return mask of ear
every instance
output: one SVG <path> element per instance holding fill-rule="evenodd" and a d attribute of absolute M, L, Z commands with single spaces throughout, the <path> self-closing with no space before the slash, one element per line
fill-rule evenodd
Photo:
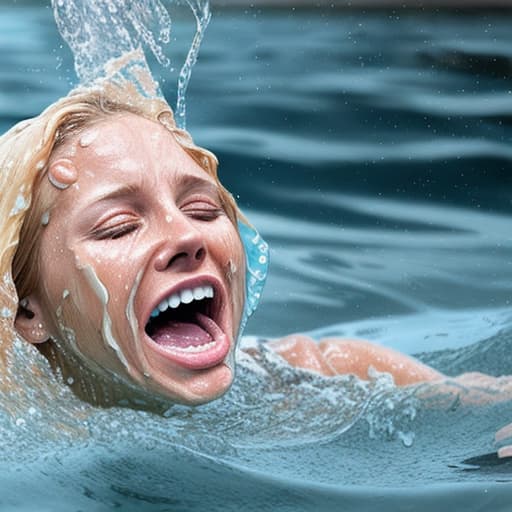
<path fill-rule="evenodd" d="M 32 294 L 21 300 L 19 306 L 16 318 L 14 323 L 16 331 L 29 343 L 36 344 L 47 341 L 50 337 L 45 325 L 39 300 Z"/>

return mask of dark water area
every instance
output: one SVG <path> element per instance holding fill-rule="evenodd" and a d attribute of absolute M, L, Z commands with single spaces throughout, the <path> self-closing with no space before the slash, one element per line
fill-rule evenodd
<path fill-rule="evenodd" d="M 263 303 L 247 327 L 250 335 L 278 336 L 292 332 L 361 337 L 417 355 L 451 376 L 466 371 L 484 371 L 493 375 L 512 374 L 510 353 L 512 270 L 512 15 L 505 11 L 343 11 L 331 9 L 215 9 L 189 88 L 187 125 L 197 142 L 218 154 L 221 178 L 271 246 L 272 266 Z M 344 510 L 367 511 L 479 510 L 506 511 L 512 509 L 511 463 L 495 460 L 493 432 L 512 420 L 512 405 L 507 401 L 493 406 L 428 408 L 417 406 L 414 414 L 395 415 L 407 410 L 401 397 L 391 399 L 389 412 L 370 408 L 348 427 L 329 420 L 309 424 L 298 408 L 272 416 L 279 396 L 246 405 L 246 418 L 230 415 L 246 398 L 236 397 L 169 420 L 128 412 L 103 413 L 96 424 L 112 425 L 97 438 L 64 444 L 43 453 L 31 450 L 19 460 L 9 459 L 0 472 L 1 510 L 103 511 L 112 509 L 166 511 L 191 510 Z M 74 82 L 71 57 L 57 33 L 50 8 L 38 4 L 23 6 L 0 4 L 0 131 L 37 112 L 68 91 Z M 191 18 L 180 12 L 176 16 L 173 55 L 178 69 L 193 31 Z M 173 102 L 176 73 L 161 74 L 167 97 Z M 139 435 L 122 433 L 113 423 L 140 424 Z M 295 442 L 271 443 L 285 431 Z M 327 394 L 324 402 L 304 401 L 304 409 L 330 403 Z M 270 418 L 266 428 L 257 428 L 262 418 Z M 192 435 L 201 432 L 201 443 Z"/>
<path fill-rule="evenodd" d="M 243 206 L 258 213 L 258 225 L 272 244 L 274 264 L 265 302 L 250 330 L 271 335 L 388 315 L 489 308 L 495 311 L 509 305 L 511 283 L 509 217 L 511 209 L 510 126 L 511 103 L 509 18 L 502 14 L 461 15 L 456 13 L 386 12 L 347 13 L 336 11 L 250 11 L 246 13 L 222 12 L 212 24 L 190 90 L 190 126 L 202 143 L 214 149 L 220 158 L 222 175 Z M 287 312 L 284 318 L 276 304 L 282 303 L 284 289 Z"/>

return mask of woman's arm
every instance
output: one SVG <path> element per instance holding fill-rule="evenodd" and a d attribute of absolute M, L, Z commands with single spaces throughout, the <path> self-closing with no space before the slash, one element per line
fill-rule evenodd
<path fill-rule="evenodd" d="M 306 369 L 328 376 L 344 374 L 353 374 L 362 379 L 367 379 L 370 366 L 381 372 L 386 372 L 392 375 L 397 385 L 402 386 L 424 382 L 437 382 L 440 387 L 438 391 L 456 394 L 460 393 L 460 386 L 471 391 L 462 401 L 473 405 L 484 404 L 493 401 L 509 400 L 512 395 L 512 377 L 495 377 L 475 372 L 463 374 L 455 378 L 450 379 L 432 368 L 410 357 L 391 349 L 361 340 L 337 339 L 323 339 L 319 343 L 304 335 L 296 334 L 268 343 L 271 348 L 293 366 Z M 499 458 L 512 457 L 512 422 L 498 431 L 495 436 L 496 443 L 502 446 L 496 451 Z"/>
<path fill-rule="evenodd" d="M 308 336 L 297 334 L 269 342 L 271 348 L 293 366 L 310 370 L 327 376 L 345 374 L 353 374 L 362 379 L 368 379 L 368 371 L 371 366 L 377 371 L 391 373 L 397 385 L 402 386 L 422 382 L 443 380 L 445 376 L 437 371 L 413 358 L 391 349 L 362 340 L 355 340 L 328 338 L 316 342 Z"/>

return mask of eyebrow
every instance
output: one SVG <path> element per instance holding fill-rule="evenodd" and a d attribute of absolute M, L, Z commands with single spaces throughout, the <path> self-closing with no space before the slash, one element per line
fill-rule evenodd
<path fill-rule="evenodd" d="M 188 193 L 201 192 L 205 192 L 220 201 L 221 200 L 221 196 L 219 192 L 219 188 L 217 184 L 207 179 L 200 176 L 192 175 L 189 174 L 184 176 L 180 179 L 178 193 L 176 197 L 177 201 L 178 201 L 187 196 Z"/>
<path fill-rule="evenodd" d="M 185 175 L 180 182 L 180 186 L 185 188 L 190 187 L 204 187 L 213 191 L 217 192 L 218 188 L 216 184 L 205 178 L 194 175 Z"/>
<path fill-rule="evenodd" d="M 125 198 L 140 194 L 140 190 L 138 186 L 133 184 L 126 184 L 102 195 L 96 198 L 91 205 L 91 206 L 102 202 L 112 200 Z"/>
<path fill-rule="evenodd" d="M 98 204 L 102 202 L 128 198 L 140 195 L 141 191 L 138 185 L 134 184 L 125 184 L 111 191 L 101 195 L 94 200 L 91 206 Z M 180 187 L 186 188 L 191 187 L 203 187 L 216 194 L 218 194 L 218 186 L 209 180 L 195 175 L 185 175 L 180 181 Z"/>

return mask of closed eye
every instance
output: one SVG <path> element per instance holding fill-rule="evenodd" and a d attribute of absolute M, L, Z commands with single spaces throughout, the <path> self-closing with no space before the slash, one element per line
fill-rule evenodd
<path fill-rule="evenodd" d="M 92 237 L 96 240 L 106 240 L 108 239 L 113 240 L 121 238 L 128 235 L 137 230 L 141 222 L 132 215 L 128 215 L 118 215 L 97 227 L 92 230 Z"/>
<path fill-rule="evenodd" d="M 138 224 L 122 224 L 122 225 L 104 229 L 99 230 L 93 233 L 94 238 L 98 240 L 112 239 L 112 240 L 120 238 L 126 236 L 134 231 L 138 228 Z"/>
<path fill-rule="evenodd" d="M 208 221 L 213 220 L 224 214 L 224 210 L 217 204 L 210 200 L 192 200 L 181 206 L 181 211 L 188 216 L 195 219 L 199 220 Z"/>

